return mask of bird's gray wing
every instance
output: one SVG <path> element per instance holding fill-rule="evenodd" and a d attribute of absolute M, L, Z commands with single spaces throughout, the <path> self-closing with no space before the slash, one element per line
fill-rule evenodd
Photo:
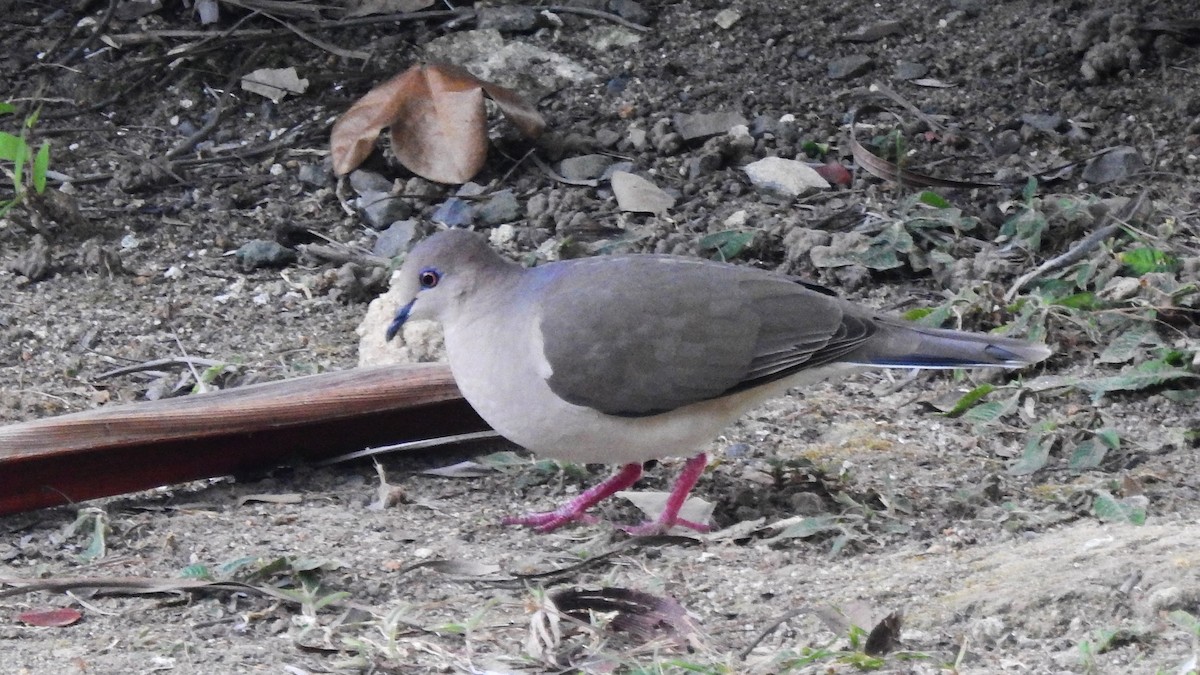
<path fill-rule="evenodd" d="M 564 400 L 614 415 L 633 416 L 652 415 L 778 379 L 810 365 L 824 363 L 859 344 L 869 332 L 858 319 L 847 321 L 840 301 L 807 288 L 784 277 L 759 270 L 663 256 L 630 256 L 571 261 L 533 270 L 530 292 L 537 295 L 537 320 L 549 387 Z"/>

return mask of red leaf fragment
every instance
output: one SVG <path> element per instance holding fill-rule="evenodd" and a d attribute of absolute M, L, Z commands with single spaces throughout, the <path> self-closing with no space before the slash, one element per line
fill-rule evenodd
<path fill-rule="evenodd" d="M 72 608 L 53 608 L 49 609 L 32 610 L 21 613 L 17 616 L 17 620 L 28 625 L 42 627 L 64 627 L 74 624 L 82 618 L 82 613 Z"/>

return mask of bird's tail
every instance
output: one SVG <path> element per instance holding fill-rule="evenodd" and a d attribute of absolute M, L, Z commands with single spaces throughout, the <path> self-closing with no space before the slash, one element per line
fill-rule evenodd
<path fill-rule="evenodd" d="M 897 322 L 880 322 L 879 332 L 843 360 L 850 363 L 879 367 L 905 367 L 941 369 L 975 367 L 1020 367 L 1041 361 L 1051 355 L 1051 350 L 1044 344 L 988 334 L 931 328 Z"/>

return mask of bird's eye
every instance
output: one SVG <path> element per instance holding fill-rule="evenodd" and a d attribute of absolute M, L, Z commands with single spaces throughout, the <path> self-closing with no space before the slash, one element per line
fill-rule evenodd
<path fill-rule="evenodd" d="M 440 275 L 435 269 L 425 269 L 420 272 L 418 279 L 421 288 L 428 289 L 436 287 L 440 280 Z"/>

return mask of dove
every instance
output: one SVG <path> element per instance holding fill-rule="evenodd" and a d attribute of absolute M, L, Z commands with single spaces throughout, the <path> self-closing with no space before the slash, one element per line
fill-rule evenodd
<path fill-rule="evenodd" d="M 573 462 L 621 465 L 617 473 L 552 510 L 506 518 L 505 523 L 530 526 L 546 533 L 573 521 L 597 522 L 587 509 L 639 481 L 646 461 L 668 457 L 687 458 L 661 513 L 651 521 L 623 528 L 632 535 L 658 534 L 677 526 L 705 532 L 708 525 L 680 518 L 680 509 L 706 467 L 705 447 L 748 410 L 790 390 L 871 368 L 1019 368 L 1045 359 L 1051 352 L 1045 345 L 1002 336 L 924 327 L 839 299 L 829 290 L 785 274 L 711 260 L 658 254 L 609 255 L 559 261 L 527 268 L 505 259 L 480 235 L 460 228 L 434 233 L 409 251 L 395 280 L 403 303 L 386 331 L 390 341 L 409 319 L 430 319 L 442 323 L 450 370 L 465 399 L 499 434 L 537 455 Z"/>

